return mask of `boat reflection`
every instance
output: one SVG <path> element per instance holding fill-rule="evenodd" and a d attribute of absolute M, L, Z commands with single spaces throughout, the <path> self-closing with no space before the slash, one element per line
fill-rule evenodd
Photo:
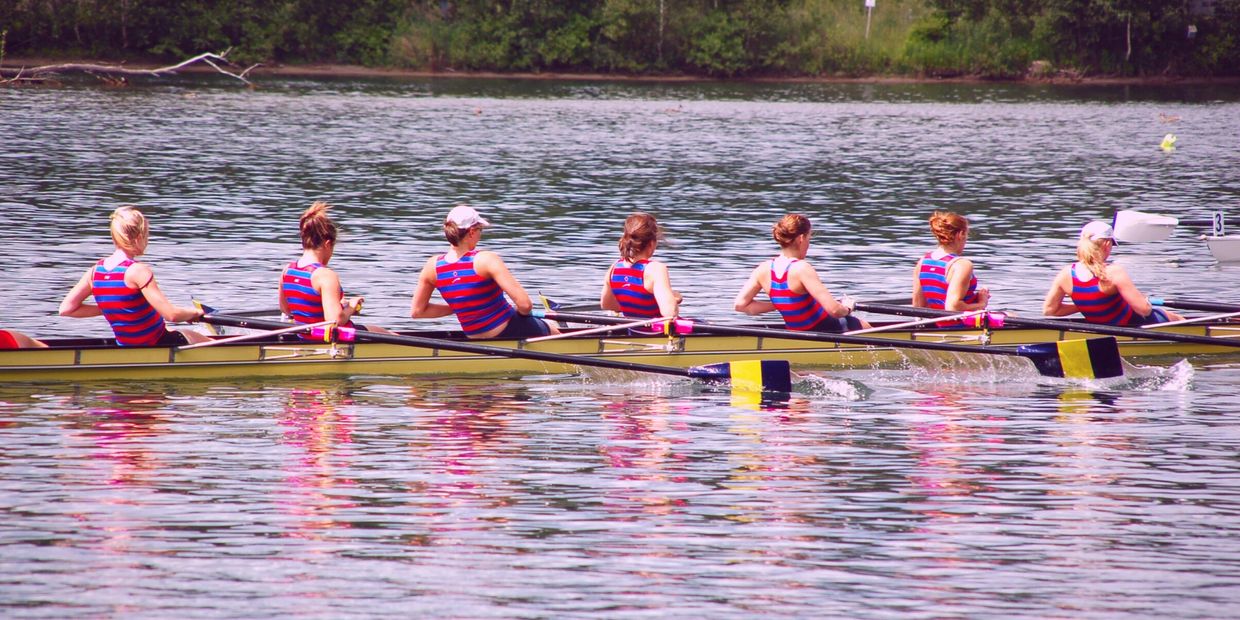
<path fill-rule="evenodd" d="M 811 400 L 790 394 L 773 399 L 769 397 L 757 402 L 732 400 L 733 410 L 728 418 L 728 432 L 741 443 L 732 447 L 726 453 L 729 474 L 722 486 L 745 497 L 763 497 L 760 503 L 749 502 L 729 505 L 728 519 L 745 523 L 803 523 L 811 521 L 817 508 L 812 489 L 823 468 L 830 467 L 834 447 L 842 440 L 834 433 L 808 434 L 806 423 L 812 410 Z"/>
<path fill-rule="evenodd" d="M 143 516 L 149 506 L 161 501 L 155 494 L 161 481 L 172 467 L 173 456 L 163 443 L 176 417 L 176 412 L 170 408 L 170 393 L 153 386 L 134 385 L 132 391 L 81 384 L 61 403 L 66 409 L 60 418 L 68 439 L 83 457 L 70 460 L 58 460 L 56 471 L 61 493 L 67 501 L 74 502 L 85 493 L 93 496 L 96 510 L 74 511 L 77 533 L 82 545 L 118 554 L 129 554 L 137 543 L 139 533 L 151 529 L 151 524 Z"/>
<path fill-rule="evenodd" d="M 158 449 L 158 440 L 174 419 L 175 412 L 168 409 L 168 393 L 161 391 L 144 391 L 126 392 L 111 390 L 94 390 L 87 386 L 76 391 L 70 403 L 82 413 L 67 418 L 66 426 L 76 438 L 94 445 L 92 456 L 97 457 L 96 464 L 106 464 L 106 483 L 113 485 L 150 485 L 167 462 L 167 457 Z"/>
<path fill-rule="evenodd" d="M 529 437 L 512 431 L 513 416 L 545 415 L 546 404 L 538 402 L 533 394 L 518 383 L 481 384 L 467 381 L 416 383 L 406 388 L 405 405 L 416 413 L 410 421 L 410 438 L 402 442 L 410 473 L 406 478 L 407 511 L 415 526 L 405 537 L 410 544 L 425 546 L 472 535 L 482 535 L 505 526 L 509 519 L 499 516 L 509 512 L 522 496 L 536 492 L 528 480 L 529 470 L 520 466 Z"/>
<path fill-rule="evenodd" d="M 684 417 L 692 408 L 664 395 L 612 393 L 605 396 L 601 409 L 608 433 L 597 448 L 609 467 L 615 469 L 614 485 L 603 492 L 602 499 L 609 512 L 627 514 L 634 518 L 640 514 L 668 514 L 685 505 L 685 492 L 677 488 L 688 481 L 687 456 L 681 449 L 688 441 L 688 424 Z"/>
<path fill-rule="evenodd" d="M 945 388 L 918 392 L 923 396 L 914 405 L 924 418 L 914 424 L 907 446 L 915 457 L 915 466 L 908 477 L 910 483 L 928 497 L 965 496 L 992 490 L 991 482 L 996 474 L 975 463 L 985 460 L 976 457 L 1001 449 L 1005 435 L 996 431 L 1004 420 L 970 407 L 965 393 L 958 389 Z"/>
<path fill-rule="evenodd" d="M 356 485 L 355 480 L 340 473 L 354 470 L 352 445 L 355 422 L 351 409 L 354 402 L 347 384 L 338 384 L 330 389 L 302 387 L 289 387 L 283 396 L 283 406 L 277 417 L 282 443 L 293 449 L 284 465 L 285 485 L 282 492 L 285 497 L 275 500 L 296 520 L 284 531 L 291 537 L 320 540 L 332 534 L 335 529 L 349 529 L 351 522 L 337 518 L 338 513 L 359 506 L 354 494 L 346 491 Z"/>

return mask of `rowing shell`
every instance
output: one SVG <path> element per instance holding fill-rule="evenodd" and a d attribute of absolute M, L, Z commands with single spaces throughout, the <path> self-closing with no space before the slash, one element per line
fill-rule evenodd
<path fill-rule="evenodd" d="M 440 348 L 373 343 L 324 343 L 266 340 L 183 350 L 168 347 L 122 348 L 113 346 L 110 339 L 48 339 L 49 349 L 0 350 L 0 383 L 39 381 L 206 379 L 318 376 L 379 375 L 420 376 L 506 375 L 578 372 L 574 365 L 456 352 Z M 900 341 L 941 342 L 991 347 L 1081 339 L 1088 336 L 1064 330 L 1005 328 L 993 330 L 906 330 L 876 333 L 871 336 L 891 340 L 892 347 L 869 347 L 768 337 L 694 335 L 670 337 L 662 336 L 595 335 L 533 343 L 510 340 L 483 340 L 487 345 L 680 368 L 746 359 L 787 360 L 798 368 L 859 369 L 902 366 L 910 359 L 944 359 L 941 354 L 904 352 L 899 347 Z M 1121 353 L 1125 358 L 1156 356 L 1182 357 L 1196 354 L 1237 353 L 1237 348 L 1118 338 Z M 1169 329 L 1178 333 L 1240 339 L 1240 323 L 1185 325 Z M 443 332 L 410 332 L 424 337 L 447 338 L 456 335 Z"/>

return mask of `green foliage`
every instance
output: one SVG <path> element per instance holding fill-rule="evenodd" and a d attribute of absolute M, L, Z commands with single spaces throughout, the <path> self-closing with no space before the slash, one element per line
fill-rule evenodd
<path fill-rule="evenodd" d="M 909 34 L 909 44 L 937 45 L 947 39 L 951 32 L 952 21 L 947 12 L 937 12 L 926 16 L 914 24 Z"/>
<path fill-rule="evenodd" d="M 1240 0 L 1216 0 L 1214 17 L 1191 16 L 1188 0 L 879 0 L 867 27 L 867 13 L 861 0 L 350 0 L 20 0 L 0 3 L 0 30 L 6 31 L 7 54 L 176 59 L 233 47 L 232 58 L 240 62 L 339 62 L 442 70 L 575 71 L 642 73 L 689 73 L 725 77 L 761 75 L 870 75 L 894 72 L 933 76 L 965 75 L 1000 78 L 1023 76 L 1035 60 L 1081 72 L 1125 75 L 1180 74 L 1220 75 L 1240 73 Z M 1186 37 L 1190 24 L 1198 29 L 1195 39 Z"/>
<path fill-rule="evenodd" d="M 1036 46 L 1026 37 L 1019 36 L 1015 31 L 1025 25 L 1011 14 L 993 9 L 975 22 L 952 21 L 948 12 L 940 11 L 922 19 L 912 28 L 902 59 L 902 65 L 919 74 L 942 77 L 965 75 L 989 78 L 1013 78 L 1023 76 L 1035 57 Z"/>
<path fill-rule="evenodd" d="M 744 25 L 723 11 L 712 11 L 695 24 L 686 53 L 686 59 L 691 66 L 709 75 L 730 77 L 746 69 L 750 64 L 745 48 Z"/>

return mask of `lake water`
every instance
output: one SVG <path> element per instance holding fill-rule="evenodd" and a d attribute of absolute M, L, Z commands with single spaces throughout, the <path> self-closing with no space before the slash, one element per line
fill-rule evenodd
<path fill-rule="evenodd" d="M 1123 380 L 1085 384 L 1038 378 L 1029 367 L 982 358 L 912 355 L 906 369 L 805 373 L 790 401 L 754 408 L 715 388 L 624 373 L 424 380 L 388 377 L 286 381 L 0 384 L 0 609 L 5 617 L 466 617 L 1217 618 L 1233 616 L 1240 601 L 1240 355 L 1144 361 Z M 279 267 L 298 254 L 297 216 L 314 199 L 328 200 L 344 232 L 333 264 L 351 294 L 366 294 L 367 322 L 403 329 L 452 323 L 407 319 L 412 286 L 424 259 L 444 246 L 438 225 L 451 205 L 467 200 L 493 221 L 483 245 L 499 251 L 526 287 L 572 303 L 595 301 L 626 214 L 653 211 L 668 231 L 659 251 L 691 315 L 733 322 L 732 298 L 753 265 L 775 253 L 769 226 L 787 211 L 805 212 L 817 228 L 810 256 L 832 290 L 865 300 L 907 295 L 916 258 L 934 245 L 925 220 L 934 209 L 958 210 L 973 223 L 968 249 L 996 307 L 1036 316 L 1054 271 L 1071 260 L 1076 230 L 1123 207 L 1191 218 L 1226 209 L 1240 225 L 1240 88 L 992 85 L 631 83 L 458 80 L 378 81 L 265 81 L 255 92 L 224 82 L 186 80 L 120 89 L 78 85 L 0 90 L 0 255 L 8 285 L 0 288 L 0 325 L 44 337 L 109 334 L 103 320 L 56 317 L 58 301 L 93 261 L 110 252 L 107 214 L 121 203 L 138 203 L 153 221 L 150 261 L 164 290 L 179 304 L 196 295 L 222 309 L 273 308 Z M 1240 303 L 1240 265 L 1216 264 L 1192 228 L 1161 243 L 1118 246 L 1115 255 L 1146 293 Z M 1168 131 L 1180 137 L 1176 152 L 1157 148 Z"/>

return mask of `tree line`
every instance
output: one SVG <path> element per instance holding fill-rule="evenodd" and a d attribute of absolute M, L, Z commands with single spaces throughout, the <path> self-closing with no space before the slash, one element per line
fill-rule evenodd
<path fill-rule="evenodd" d="M 231 58 L 242 62 L 343 63 L 443 71 L 574 72 L 732 76 L 857 76 L 876 75 L 1020 77 L 1030 73 L 1135 76 L 1240 76 L 1240 0 L 879 0 L 868 10 L 864 0 L 351 0 L 17 0 L 0 4 L 0 55 L 171 60 L 232 47 Z"/>

